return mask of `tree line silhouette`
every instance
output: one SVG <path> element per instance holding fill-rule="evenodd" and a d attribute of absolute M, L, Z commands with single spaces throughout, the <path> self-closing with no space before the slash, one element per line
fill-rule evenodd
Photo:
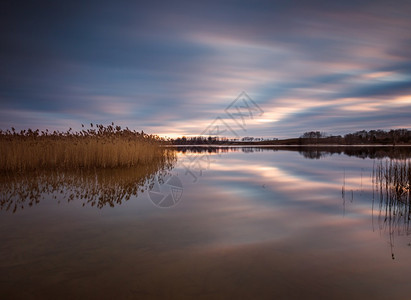
<path fill-rule="evenodd" d="M 411 145 L 411 130 L 403 128 L 401 129 L 392 129 L 387 131 L 379 129 L 377 130 L 363 130 L 343 135 L 330 135 L 324 132 L 316 131 L 309 131 L 302 134 L 299 138 L 281 139 L 260 139 L 251 141 L 244 141 L 240 139 L 229 139 L 225 137 L 211 136 L 180 137 L 168 141 L 175 145 L 251 145 L 263 145 L 310 145 L 314 144 L 343 145 L 368 145 L 372 144 L 385 145 Z"/>

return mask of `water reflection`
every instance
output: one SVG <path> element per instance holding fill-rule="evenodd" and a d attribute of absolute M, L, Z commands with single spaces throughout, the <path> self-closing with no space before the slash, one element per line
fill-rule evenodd
<path fill-rule="evenodd" d="M 237 152 L 249 153 L 260 152 L 292 151 L 297 152 L 307 159 L 318 159 L 334 155 L 343 155 L 364 158 L 378 159 L 387 158 L 411 158 L 411 147 L 407 146 L 399 146 L 395 147 L 389 146 L 375 146 L 371 147 L 363 146 L 178 146 L 174 148 L 179 152 L 185 154 L 213 154 Z"/>
<path fill-rule="evenodd" d="M 161 177 L 176 166 L 176 157 L 172 155 L 156 162 L 136 168 L 120 169 L 102 169 L 67 171 L 50 171 L 18 173 L 6 173 L 0 174 L 0 210 L 15 212 L 38 203 L 48 195 L 59 201 L 71 201 L 78 199 L 83 201 L 83 206 L 89 205 L 93 207 L 101 208 L 105 206 L 113 207 L 153 187 L 155 174 Z M 404 158 L 411 157 L 410 147 L 328 147 L 324 146 L 314 147 L 287 146 L 277 147 L 237 147 L 220 147 L 195 146 L 191 147 L 172 147 L 178 152 L 184 156 L 179 158 L 185 167 L 185 175 L 188 169 L 193 172 L 198 169 L 201 177 L 204 169 L 210 170 L 210 164 L 215 160 L 193 159 L 189 155 L 208 155 L 236 153 L 247 153 L 293 152 L 298 153 L 307 159 L 317 159 L 340 155 L 352 156 L 362 158 Z M 262 165 L 246 166 L 243 161 L 232 164 L 214 164 L 212 168 L 217 171 L 222 171 L 226 169 L 241 171 L 245 168 L 260 176 L 269 176 L 276 174 L 276 181 L 289 184 L 280 186 L 276 190 L 283 190 L 287 193 L 292 193 L 296 186 L 304 187 L 310 189 L 324 185 L 331 187 L 331 182 L 308 181 L 304 180 L 304 176 L 288 174 L 296 167 L 286 169 Z M 341 191 L 343 200 L 344 214 L 346 198 L 353 202 L 354 194 L 353 190 L 346 190 L 344 172 L 344 183 Z M 306 170 L 300 165 L 297 171 L 313 174 L 313 170 Z M 287 191 L 287 187 L 292 181 L 294 188 Z M 261 183 L 262 188 L 268 187 L 268 183 Z M 185 164 L 184 155 L 190 158 Z M 361 187 L 363 179 L 363 174 L 361 170 Z"/>
<path fill-rule="evenodd" d="M 51 196 L 59 201 L 68 201 L 79 200 L 83 201 L 83 206 L 88 205 L 99 208 L 106 206 L 114 207 L 115 205 L 119 205 L 128 200 L 133 196 L 137 197 L 139 193 L 143 193 L 146 189 L 150 189 L 154 184 L 154 176 L 161 177 L 166 175 L 173 167 L 176 161 L 175 157 L 170 155 L 153 162 L 136 167 L 128 168 L 102 169 L 91 169 L 67 171 L 52 170 L 44 171 L 3 173 L 0 177 L 0 210 L 15 212 L 39 203 L 46 197 Z"/>
<path fill-rule="evenodd" d="M 195 184 L 182 165 L 175 163 L 170 172 L 179 174 L 184 186 L 183 202 L 173 209 L 159 209 L 147 201 L 125 201 L 125 194 L 141 193 L 141 188 L 134 189 L 137 180 L 156 173 L 156 167 L 138 177 L 134 171 L 111 171 L 98 175 L 91 171 L 88 175 L 75 174 L 55 175 L 56 179 L 43 179 L 45 185 L 59 184 L 67 178 L 67 184 L 62 190 L 56 189 L 53 195 L 59 200 L 71 184 L 78 185 L 83 197 L 82 185 L 75 182 L 79 180 L 91 191 L 105 189 L 100 195 L 112 195 L 112 201 L 100 201 L 100 207 L 115 205 L 115 209 L 96 210 L 100 200 L 96 197 L 94 206 L 84 199 L 85 209 L 77 205 L 57 206 L 51 201 L 43 201 L 35 208 L 14 214 L 1 210 L 0 225 L 1 246 L 0 251 L 0 285 L 3 297 L 27 299 L 31 294 L 41 298 L 61 298 L 62 293 L 71 299 L 88 298 L 197 298 L 201 295 L 211 298 L 308 299 L 404 299 L 409 290 L 409 269 L 411 262 L 407 222 L 409 204 L 402 204 L 406 199 L 400 187 L 405 185 L 386 184 L 386 177 L 376 190 L 376 171 L 372 173 L 374 159 L 334 154 L 323 156 L 319 159 L 307 159 L 297 150 L 290 151 L 248 147 L 190 153 L 201 158 L 202 153 L 210 156 L 210 166 Z M 391 231 L 395 237 L 395 261 L 391 261 L 389 237 Z M 20 183 L 29 188 L 30 179 L 9 180 L 18 190 Z M 345 216 L 342 215 L 341 195 L 345 196 Z M 384 160 L 375 160 L 374 170 L 381 161 L 384 168 L 388 163 Z M 387 193 L 385 186 L 392 187 L 393 201 Z M 372 219 L 376 222 L 377 232 L 372 231 Z M 373 210 L 373 186 L 376 198 Z M 382 239 L 378 234 L 378 224 L 380 224 Z M 397 167 L 393 166 L 388 173 L 401 168 Z M 190 156 L 188 151 L 178 157 Z M 31 201 L 27 200 L 23 204 L 26 208 Z M 397 235 L 399 224 L 402 236 Z M 383 201 L 379 199 L 381 186 Z M 113 193 L 117 189 L 127 192 Z M 42 187 L 37 180 L 34 186 Z M 13 202 L 8 211 L 13 211 Z M 398 160 L 400 166 L 405 160 Z M 73 177 L 84 176 L 81 180 Z"/>

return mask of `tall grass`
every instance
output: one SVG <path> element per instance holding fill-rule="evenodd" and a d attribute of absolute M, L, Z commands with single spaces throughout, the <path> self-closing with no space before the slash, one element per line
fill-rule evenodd
<path fill-rule="evenodd" d="M 30 129 L 17 132 L 13 129 L 5 131 L 0 131 L 0 171 L 22 171 L 44 169 L 79 169 L 129 167 L 148 164 L 166 155 L 170 155 L 170 151 L 159 146 L 163 141 L 157 136 L 134 131 L 112 124 L 107 126 L 90 124 L 91 128 L 76 132 L 72 132 L 71 128 L 66 132 L 34 131 Z"/>

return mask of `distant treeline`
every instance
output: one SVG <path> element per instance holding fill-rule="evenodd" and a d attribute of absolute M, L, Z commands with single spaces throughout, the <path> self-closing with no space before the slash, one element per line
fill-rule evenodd
<path fill-rule="evenodd" d="M 411 130 L 405 129 L 393 129 L 388 131 L 380 130 L 372 130 L 368 131 L 364 130 L 346 134 L 347 135 L 329 135 L 323 132 L 317 131 L 311 131 L 303 133 L 299 138 L 281 139 L 267 139 L 265 140 L 259 139 L 252 141 L 243 141 L 236 139 L 230 139 L 210 136 L 208 137 L 201 136 L 191 137 L 183 137 L 170 140 L 171 143 L 175 145 L 257 145 L 315 145 L 319 144 L 326 145 L 364 145 L 368 144 L 391 145 L 407 145 L 411 144 Z"/>
<path fill-rule="evenodd" d="M 405 129 L 393 129 L 389 131 L 379 130 L 372 130 L 368 131 L 364 130 L 346 134 L 346 135 L 331 136 L 321 132 L 317 131 L 305 132 L 299 139 L 300 144 L 341 144 L 345 145 L 356 144 L 393 144 L 391 145 L 400 144 L 411 144 L 411 130 Z"/>
<path fill-rule="evenodd" d="M 210 137 L 212 136 L 206 137 L 201 136 L 191 137 L 186 137 L 184 136 L 171 140 L 172 144 L 177 145 L 199 145 L 228 144 L 232 143 L 234 142 L 226 139 L 221 139 L 218 137 Z"/>

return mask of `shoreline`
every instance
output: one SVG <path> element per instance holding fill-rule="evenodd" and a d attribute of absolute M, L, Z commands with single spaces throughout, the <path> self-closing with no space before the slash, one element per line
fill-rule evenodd
<path fill-rule="evenodd" d="M 206 148 L 213 147 L 217 148 L 219 147 L 223 148 L 232 147 L 259 147 L 263 148 L 274 147 L 390 147 L 394 148 L 399 147 L 411 147 L 411 144 L 409 145 L 402 144 L 398 145 L 374 144 L 364 144 L 346 145 L 340 144 L 342 145 L 330 144 L 317 144 L 295 145 L 280 144 L 276 145 L 266 144 L 258 145 L 260 144 L 235 144 L 231 145 L 223 144 L 211 144 L 207 145 L 203 144 L 193 145 L 161 145 L 161 147 L 201 147 Z"/>

